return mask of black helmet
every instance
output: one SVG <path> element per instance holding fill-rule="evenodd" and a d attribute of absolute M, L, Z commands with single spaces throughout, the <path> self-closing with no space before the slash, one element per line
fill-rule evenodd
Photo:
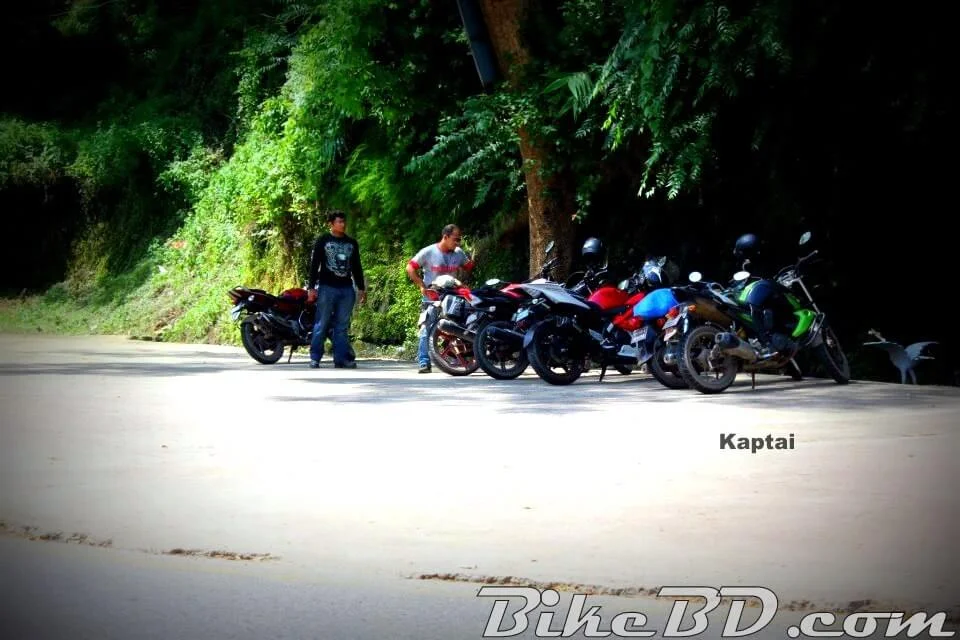
<path fill-rule="evenodd" d="M 586 260 L 590 262 L 601 262 L 602 260 L 604 250 L 603 243 L 598 238 L 592 237 L 586 240 L 583 245 L 581 251 L 581 256 Z"/>
<path fill-rule="evenodd" d="M 758 252 L 759 246 L 759 242 L 756 236 L 753 234 L 748 233 L 741 236 L 736 240 L 734 255 L 744 257 L 754 255 Z"/>

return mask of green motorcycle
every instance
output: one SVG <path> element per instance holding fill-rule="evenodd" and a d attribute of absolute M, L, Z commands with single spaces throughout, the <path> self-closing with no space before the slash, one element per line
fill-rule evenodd
<path fill-rule="evenodd" d="M 811 350 L 837 384 L 846 384 L 850 379 L 849 362 L 824 314 L 816 304 L 803 280 L 803 267 L 817 254 L 816 250 L 780 271 L 772 278 L 754 278 L 746 269 L 751 251 L 756 248 L 757 240 L 751 233 L 737 240 L 735 254 L 746 258 L 741 271 L 734 275 L 734 281 L 727 287 L 714 282 L 704 283 L 698 271 L 690 275 L 691 285 L 673 289 L 679 304 L 679 313 L 664 325 L 664 360 L 669 365 L 675 365 L 687 385 L 705 394 L 719 393 L 731 386 L 739 372 L 757 373 L 779 371 L 791 367 L 799 374 L 795 356 L 803 350 Z M 800 239 L 801 246 L 809 242 L 811 235 L 808 231 Z"/>

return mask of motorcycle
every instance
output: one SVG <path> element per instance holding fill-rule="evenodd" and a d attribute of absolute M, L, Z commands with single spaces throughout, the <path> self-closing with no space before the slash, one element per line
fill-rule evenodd
<path fill-rule="evenodd" d="M 487 280 L 482 288 L 470 289 L 451 276 L 439 276 L 427 293 L 433 302 L 421 315 L 421 322 L 429 325 L 428 351 L 432 362 L 449 375 L 468 375 L 476 371 L 482 364 L 476 349 L 476 340 L 479 333 L 490 323 L 503 321 L 511 317 L 527 295 L 516 283 L 508 283 L 495 278 Z M 545 263 L 532 282 L 548 281 L 558 260 L 554 258 Z M 549 255 L 555 246 L 552 240 L 545 249 L 545 255 Z"/>
<path fill-rule="evenodd" d="M 665 343 L 663 337 L 664 327 L 679 313 L 677 300 L 672 288 L 665 287 L 653 290 L 636 304 L 633 310 L 634 315 L 646 322 L 646 331 L 640 334 L 637 339 L 642 348 L 640 360 L 646 362 L 647 369 L 656 380 L 669 389 L 687 389 L 688 385 L 680 374 L 675 364 L 667 361 Z"/>
<path fill-rule="evenodd" d="M 546 307 L 534 305 L 537 300 L 534 294 L 523 290 L 522 284 L 539 284 L 552 282 L 544 278 L 536 278 L 524 283 L 512 285 L 513 290 L 521 292 L 523 299 L 510 320 L 497 320 L 489 323 L 479 331 L 475 342 L 477 357 L 484 371 L 494 379 L 507 380 L 519 377 L 530 363 L 523 345 L 524 335 L 529 328 L 547 315 Z M 592 261 L 588 261 L 585 270 L 572 273 L 562 286 L 580 297 L 587 298 L 603 286 L 613 288 L 607 281 L 606 265 L 599 267 Z M 618 370 L 625 375 L 632 373 L 634 367 L 626 365 L 616 365 Z"/>
<path fill-rule="evenodd" d="M 523 347 L 531 364 L 538 375 L 550 384 L 560 385 L 571 384 L 595 363 L 601 367 L 600 378 L 602 382 L 609 365 L 626 375 L 646 363 L 654 353 L 647 346 L 652 327 L 644 325 L 644 318 L 635 314 L 638 305 L 651 288 L 661 283 L 661 270 L 666 257 L 646 261 L 641 269 L 615 287 L 606 282 L 587 296 L 552 284 L 523 285 L 536 298 L 527 311 L 540 318 L 524 333 Z M 563 373 L 556 372 L 555 368 L 563 369 Z"/>
<path fill-rule="evenodd" d="M 241 341 L 246 351 L 253 359 L 262 364 L 273 364 L 280 360 L 286 347 L 290 347 L 288 364 L 295 350 L 311 344 L 316 314 L 316 302 L 308 302 L 308 290 L 304 288 L 288 288 L 276 296 L 260 289 L 237 286 L 227 292 L 234 305 L 231 311 L 231 320 L 240 321 Z M 332 340 L 333 327 L 331 322 L 327 336 Z M 355 352 L 350 346 L 350 359 L 355 359 Z"/>
<path fill-rule="evenodd" d="M 794 356 L 803 350 L 809 350 L 819 359 L 835 382 L 845 385 L 850 379 L 849 362 L 824 312 L 818 307 L 803 280 L 804 268 L 819 252 L 815 250 L 778 272 L 773 278 L 753 277 L 746 268 L 750 262 L 746 260 L 727 287 L 715 282 L 701 283 L 703 275 L 696 271 L 690 274 L 691 287 L 677 288 L 679 304 L 678 313 L 665 324 L 664 335 L 668 361 L 675 361 L 680 374 L 690 387 L 704 394 L 720 393 L 731 385 L 740 371 L 750 373 L 755 388 L 755 373 L 777 371 L 791 366 L 799 372 Z M 811 233 L 801 235 L 800 247 L 810 242 Z"/>

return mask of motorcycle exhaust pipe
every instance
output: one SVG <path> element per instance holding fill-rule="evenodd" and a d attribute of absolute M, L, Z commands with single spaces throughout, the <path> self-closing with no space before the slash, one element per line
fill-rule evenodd
<path fill-rule="evenodd" d="M 494 339 L 509 343 L 517 343 L 521 344 L 525 335 L 515 330 L 494 326 L 489 329 L 489 335 Z"/>
<path fill-rule="evenodd" d="M 751 363 L 756 361 L 759 357 L 759 353 L 748 343 L 740 339 L 736 334 L 729 332 L 725 332 L 716 335 L 715 343 L 719 348 L 722 353 L 736 357 Z"/>
<path fill-rule="evenodd" d="M 471 343 L 475 340 L 476 332 L 469 330 L 450 320 L 445 318 L 438 321 L 437 326 L 438 330 L 455 336 Z"/>

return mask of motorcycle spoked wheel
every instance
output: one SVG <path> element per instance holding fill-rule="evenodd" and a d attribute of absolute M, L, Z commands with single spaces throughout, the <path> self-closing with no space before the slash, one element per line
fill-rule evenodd
<path fill-rule="evenodd" d="M 839 384 L 847 384 L 851 377 L 849 362 L 832 328 L 824 327 L 822 334 L 823 342 L 813 350 L 831 377 Z"/>
<path fill-rule="evenodd" d="M 495 379 L 502 380 L 509 380 L 517 378 L 525 371 L 529 364 L 528 356 L 522 346 L 512 349 L 507 345 L 491 336 L 490 328 L 495 326 L 507 329 L 513 329 L 513 323 L 508 321 L 496 321 L 488 324 L 478 333 L 474 343 L 474 352 L 479 366 L 486 374 Z"/>
<path fill-rule="evenodd" d="M 527 356 L 532 366 L 540 378 L 553 385 L 565 385 L 572 384 L 582 375 L 584 368 L 582 358 L 576 357 L 569 357 L 567 353 L 569 342 L 572 337 L 570 330 L 561 328 L 553 324 L 545 324 L 537 329 L 532 343 L 527 347 Z M 563 369 L 563 373 L 554 372 L 554 367 Z"/>
<path fill-rule="evenodd" d="M 681 340 L 677 362 L 680 374 L 689 387 L 705 394 L 714 394 L 723 392 L 735 381 L 738 371 L 737 361 L 731 356 L 724 357 L 719 369 L 710 367 L 708 363 L 709 354 L 715 342 L 715 336 L 721 332 L 719 328 L 708 325 L 700 325 L 688 332 Z"/>
<path fill-rule="evenodd" d="M 435 324 L 428 338 L 428 353 L 432 362 L 440 369 L 451 376 L 464 376 L 469 375 L 476 371 L 480 365 L 474 353 L 473 344 L 461 338 L 438 330 Z"/>
<path fill-rule="evenodd" d="M 256 328 L 253 317 L 248 317 L 243 320 L 240 327 L 242 344 L 247 352 L 253 359 L 262 364 L 274 364 L 283 356 L 284 348 L 283 342 L 275 338 L 269 338 Z"/>
<path fill-rule="evenodd" d="M 660 384 L 669 389 L 685 389 L 689 388 L 686 382 L 681 375 L 676 365 L 669 365 L 663 360 L 667 350 L 667 344 L 659 337 L 655 343 L 654 352 L 647 364 L 648 369 L 651 374 Z"/>

